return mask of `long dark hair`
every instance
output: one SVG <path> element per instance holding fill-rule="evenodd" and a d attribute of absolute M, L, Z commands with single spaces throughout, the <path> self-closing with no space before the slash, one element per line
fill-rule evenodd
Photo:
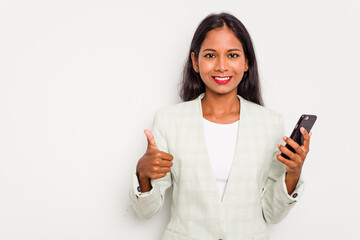
<path fill-rule="evenodd" d="M 244 72 L 243 78 L 238 86 L 237 93 L 239 95 L 245 99 L 257 104 L 263 105 L 257 63 L 254 48 L 249 34 L 244 25 L 234 16 L 228 13 L 223 12 L 218 14 L 210 14 L 201 22 L 195 32 L 192 40 L 188 57 L 183 70 L 181 86 L 180 92 L 180 96 L 183 101 L 189 101 L 198 97 L 201 93 L 205 92 L 205 85 L 201 79 L 200 74 L 194 71 L 191 58 L 191 53 L 194 52 L 196 60 L 198 59 L 198 55 L 203 41 L 204 41 L 206 34 L 211 30 L 225 26 L 233 31 L 243 46 L 245 57 L 248 61 L 248 71 Z"/>

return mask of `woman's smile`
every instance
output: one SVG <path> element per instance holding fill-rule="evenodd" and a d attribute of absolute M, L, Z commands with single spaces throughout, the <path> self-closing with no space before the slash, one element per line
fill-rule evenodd
<path fill-rule="evenodd" d="M 216 83 L 217 82 L 219 84 L 225 84 L 229 82 L 230 82 L 230 81 L 232 78 L 232 76 L 212 76 L 212 77 Z"/>

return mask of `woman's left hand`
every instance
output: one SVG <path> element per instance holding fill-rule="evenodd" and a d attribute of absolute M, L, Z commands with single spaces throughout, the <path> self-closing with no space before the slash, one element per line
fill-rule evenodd
<path fill-rule="evenodd" d="M 291 138 L 284 136 L 283 138 L 286 143 L 292 147 L 295 151 L 295 154 L 286 147 L 280 144 L 278 144 L 278 146 L 279 150 L 290 158 L 291 159 L 287 159 L 283 157 L 280 153 L 277 153 L 277 160 L 281 162 L 286 165 L 287 178 L 299 179 L 305 159 L 309 151 L 310 138 L 312 134 L 311 131 L 309 134 L 305 128 L 301 127 L 300 130 L 304 138 L 303 144 L 301 146 L 293 140 Z"/>

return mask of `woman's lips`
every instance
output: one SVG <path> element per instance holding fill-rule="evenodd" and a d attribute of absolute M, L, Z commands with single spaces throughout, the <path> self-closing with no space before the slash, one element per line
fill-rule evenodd
<path fill-rule="evenodd" d="M 219 84 L 225 84 L 229 82 L 232 78 L 232 76 L 212 76 L 212 77 L 216 83 L 217 82 Z"/>

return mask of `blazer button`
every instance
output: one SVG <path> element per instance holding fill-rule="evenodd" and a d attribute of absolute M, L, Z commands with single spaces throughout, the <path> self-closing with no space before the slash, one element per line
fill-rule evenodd
<path fill-rule="evenodd" d="M 139 192 L 141 192 L 141 187 L 139 185 L 137 188 L 138 193 Z"/>
<path fill-rule="evenodd" d="M 295 198 L 299 195 L 296 193 L 295 193 L 291 196 L 294 198 Z"/>

